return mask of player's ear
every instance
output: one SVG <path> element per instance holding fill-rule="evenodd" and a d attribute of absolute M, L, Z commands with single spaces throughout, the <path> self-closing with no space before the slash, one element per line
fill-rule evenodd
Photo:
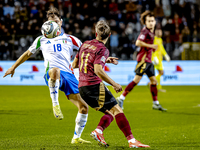
<path fill-rule="evenodd" d="M 61 26 L 63 22 L 63 21 L 62 17 L 61 20 Z"/>
<path fill-rule="evenodd" d="M 97 33 L 95 33 L 96 38 L 97 37 Z"/>

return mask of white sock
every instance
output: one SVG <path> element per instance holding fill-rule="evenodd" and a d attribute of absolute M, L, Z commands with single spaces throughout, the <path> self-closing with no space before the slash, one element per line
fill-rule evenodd
<path fill-rule="evenodd" d="M 136 141 L 136 140 L 137 139 L 133 138 L 129 140 L 128 139 L 128 143 L 132 142 L 133 143 L 137 142 Z"/>
<path fill-rule="evenodd" d="M 89 114 L 82 114 L 78 112 L 75 122 L 76 122 L 74 134 L 73 139 L 75 139 L 81 137 L 81 135 L 83 131 L 87 121 L 88 115 Z"/>
<path fill-rule="evenodd" d="M 98 129 L 95 129 L 98 133 L 103 134 L 102 130 Z"/>
<path fill-rule="evenodd" d="M 59 105 L 58 97 L 59 93 L 59 79 L 54 80 L 50 78 L 49 79 L 48 83 L 49 85 L 50 95 L 51 97 L 53 106 Z"/>
<path fill-rule="evenodd" d="M 153 101 L 153 104 L 159 104 L 159 103 L 158 99 L 157 101 Z"/>
<path fill-rule="evenodd" d="M 120 97 L 121 100 L 125 100 L 125 96 L 124 98 L 123 94 L 121 94 Z"/>

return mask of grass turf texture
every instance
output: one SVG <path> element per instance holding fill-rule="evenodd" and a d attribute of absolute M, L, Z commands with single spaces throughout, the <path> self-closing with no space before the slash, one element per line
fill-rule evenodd
<path fill-rule="evenodd" d="M 89 118 L 81 138 L 92 141 L 92 144 L 82 145 L 77 146 L 70 144 L 73 135 L 75 124 L 75 118 L 77 114 L 77 108 L 65 97 L 64 93 L 60 92 L 60 98 L 59 98 L 61 109 L 64 115 L 64 120 L 56 120 L 53 115 L 52 110 L 52 106 L 48 88 L 44 86 L 0 86 L 0 149 L 4 149 L 55 150 L 61 150 L 65 149 L 74 150 L 88 150 L 105 149 L 97 145 L 97 142 L 92 139 L 89 135 L 96 127 L 100 119 L 103 114 L 94 110 L 89 107 Z M 164 113 L 152 109 L 152 101 L 149 89 L 145 86 L 137 86 L 126 98 L 124 105 L 124 112 L 131 126 L 133 134 L 135 138 L 145 144 L 148 144 L 152 147 L 149 149 L 162 150 L 187 150 L 200 149 L 200 86 L 166 86 L 167 93 L 159 93 L 158 97 L 163 107 L 168 109 L 168 112 Z M 109 149 L 123 150 L 128 148 L 128 144 L 122 132 L 118 128 L 114 120 L 109 127 L 104 132 L 105 141 L 110 145 Z M 121 95 L 115 93 L 111 87 L 109 87 L 115 97 Z"/>

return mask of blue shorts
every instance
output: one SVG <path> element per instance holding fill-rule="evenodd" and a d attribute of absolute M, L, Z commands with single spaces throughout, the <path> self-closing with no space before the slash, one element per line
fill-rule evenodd
<path fill-rule="evenodd" d="M 70 72 L 65 72 L 60 70 L 60 85 L 59 89 L 64 92 L 66 96 L 67 96 L 71 94 L 75 94 L 79 93 L 78 85 L 78 81 L 74 75 L 75 74 L 68 73 Z M 50 77 L 49 74 L 49 69 L 46 74 L 44 76 L 45 81 L 48 87 L 48 81 Z"/>

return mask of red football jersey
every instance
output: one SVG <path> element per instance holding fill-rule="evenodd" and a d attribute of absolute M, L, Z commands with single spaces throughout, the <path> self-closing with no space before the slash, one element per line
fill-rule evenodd
<path fill-rule="evenodd" d="M 79 60 L 79 85 L 78 87 L 93 85 L 98 84 L 103 81 L 94 73 L 94 64 L 100 64 L 104 69 L 104 66 L 109 55 L 109 50 L 105 47 L 104 43 L 101 42 L 95 39 L 93 40 L 84 42 L 80 48 L 80 49 L 76 56 Z"/>
<path fill-rule="evenodd" d="M 151 59 L 153 50 L 154 51 L 156 50 L 151 48 L 145 47 L 140 47 L 140 50 L 137 55 L 137 61 L 140 62 L 138 61 L 152 62 Z M 154 38 L 154 33 L 151 32 L 148 28 L 144 27 L 141 32 L 140 35 L 139 35 L 137 40 L 143 41 L 144 42 L 148 44 L 153 44 Z"/>

